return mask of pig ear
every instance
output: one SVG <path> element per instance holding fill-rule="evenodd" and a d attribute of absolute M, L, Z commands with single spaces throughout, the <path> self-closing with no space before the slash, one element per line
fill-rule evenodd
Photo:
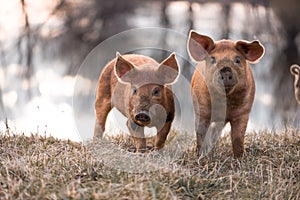
<path fill-rule="evenodd" d="M 129 74 L 130 74 L 129 72 L 134 69 L 134 65 L 129 62 L 123 58 L 120 54 L 120 53 L 117 52 L 116 55 L 116 60 L 114 68 L 114 72 L 119 81 L 125 83 L 129 83 L 130 81 Z"/>
<path fill-rule="evenodd" d="M 203 35 L 200 34 L 192 30 L 191 30 L 189 34 L 187 46 L 187 49 L 190 56 L 194 61 L 198 62 L 203 61 L 206 57 L 214 48 L 215 47 L 214 42 L 210 37 Z"/>
<path fill-rule="evenodd" d="M 173 84 L 177 81 L 180 71 L 179 73 L 180 69 L 174 52 L 170 56 L 160 63 L 159 67 L 158 68 L 158 72 L 160 76 L 161 74 L 163 79 L 164 84 Z"/>
<path fill-rule="evenodd" d="M 244 55 L 247 60 L 251 62 L 255 62 L 259 60 L 264 54 L 265 50 L 263 46 L 262 46 L 258 40 L 252 42 L 244 41 L 237 41 L 236 44 L 236 48 Z"/>
<path fill-rule="evenodd" d="M 299 75 L 300 67 L 297 65 L 295 64 L 291 66 L 290 69 L 291 74 L 295 76 L 298 75 Z"/>

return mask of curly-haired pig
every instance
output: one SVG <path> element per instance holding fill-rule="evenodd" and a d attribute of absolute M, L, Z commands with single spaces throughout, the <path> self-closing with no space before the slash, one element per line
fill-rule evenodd
<path fill-rule="evenodd" d="M 174 98 L 171 86 L 176 82 L 179 74 L 179 66 L 174 52 L 170 56 L 160 63 L 149 57 L 141 55 L 133 54 L 121 55 L 117 53 L 117 57 L 105 66 L 99 79 L 99 83 L 96 98 L 95 106 L 96 120 L 94 132 L 94 138 L 101 138 L 105 129 L 105 123 L 108 114 L 113 107 L 117 108 L 122 114 L 128 118 L 127 126 L 135 142 L 137 152 L 146 152 L 146 139 L 144 133 L 144 127 L 156 127 L 157 131 L 154 147 L 154 149 L 159 149 L 163 147 L 171 126 L 175 113 L 175 109 Z"/>
<path fill-rule="evenodd" d="M 199 153 L 208 129 L 212 122 L 224 121 L 224 125 L 229 122 L 231 126 L 231 138 L 234 157 L 239 158 L 243 156 L 244 150 L 244 136 L 247 126 L 250 111 L 254 100 L 255 90 L 255 84 L 249 62 L 256 62 L 264 55 L 264 47 L 257 40 L 252 42 L 240 40 L 239 41 L 225 40 L 215 41 L 208 36 L 202 35 L 194 31 L 190 31 L 187 47 L 190 57 L 197 62 L 197 66 L 192 77 L 191 86 L 191 90 L 193 101 L 195 116 L 195 125 L 197 140 L 197 149 Z"/>

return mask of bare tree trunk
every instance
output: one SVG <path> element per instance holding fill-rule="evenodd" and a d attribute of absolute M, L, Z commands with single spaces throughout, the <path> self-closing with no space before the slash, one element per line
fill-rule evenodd
<path fill-rule="evenodd" d="M 194 29 L 194 15 L 191 1 L 189 4 L 189 8 L 188 13 L 189 13 L 188 20 L 187 25 L 188 23 L 188 28 L 187 32 L 188 32 L 193 29 Z M 182 72 L 183 76 L 187 78 L 189 80 L 190 80 L 192 75 L 193 71 L 191 71 L 190 63 L 188 62 L 184 62 L 183 69 L 182 67 Z M 187 59 L 189 56 L 187 53 L 186 55 Z"/>
<path fill-rule="evenodd" d="M 231 9 L 231 4 L 229 3 L 225 3 L 223 6 L 222 12 L 224 21 L 222 21 L 222 25 L 223 31 L 222 29 L 222 34 L 221 38 L 227 39 L 229 38 L 230 30 L 230 26 L 229 22 L 230 18 L 229 20 Z"/>
<path fill-rule="evenodd" d="M 4 106 L 3 97 L 2 87 L 0 84 L 0 120 L 4 120 L 5 118 L 6 117 L 7 117 L 6 111 Z M 7 66 L 6 59 L 5 61 L 6 54 L 5 56 L 5 51 L 1 49 L 0 54 L 0 59 L 1 57 L 0 62 L 1 62 L 0 65 L 3 66 Z M 3 46 L 1 45 L 2 43 L 0 42 L 0 46 Z"/>
<path fill-rule="evenodd" d="M 7 116 L 6 111 L 4 106 L 3 97 L 2 99 L 3 95 L 1 86 L 0 85 L 0 120 L 4 120 Z"/>
<path fill-rule="evenodd" d="M 161 21 L 160 19 L 161 26 L 165 28 L 169 28 L 170 24 L 170 22 L 168 16 L 166 12 L 166 10 L 168 6 L 168 1 L 170 0 L 164 0 L 162 1 L 160 17 Z M 167 32 L 166 32 L 161 36 L 161 40 L 162 48 L 163 50 L 167 48 L 165 48 L 166 46 L 166 44 L 167 40 L 166 42 L 168 35 L 167 37 Z M 162 52 L 161 57 L 160 61 L 161 60 L 162 60 L 168 56 L 169 54 L 169 52 L 164 51 Z"/>
<path fill-rule="evenodd" d="M 25 64 L 26 69 L 27 67 L 25 74 L 25 78 L 28 82 L 29 86 L 28 93 L 27 92 L 29 99 L 32 97 L 31 86 L 31 79 L 33 72 L 32 60 L 33 54 L 33 44 L 31 35 L 31 30 L 28 17 L 28 13 L 27 13 L 25 0 L 21 0 L 22 10 L 24 17 L 25 22 L 24 33 L 24 38 L 22 35 L 20 38 L 20 45 L 22 44 L 22 39 L 25 43 L 25 47 L 24 51 L 26 55 L 24 64 Z M 22 47 L 20 46 L 19 47 L 21 51 Z M 19 62 L 22 63 L 22 62 L 23 61 Z"/>

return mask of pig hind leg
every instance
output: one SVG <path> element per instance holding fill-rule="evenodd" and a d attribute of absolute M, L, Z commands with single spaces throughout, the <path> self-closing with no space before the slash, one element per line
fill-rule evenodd
<path fill-rule="evenodd" d="M 111 109 L 111 105 L 110 102 L 104 104 L 99 107 L 99 111 L 96 110 L 96 114 L 97 118 L 95 123 L 94 132 L 94 138 L 102 138 L 103 134 L 105 130 L 105 125 L 107 116 Z"/>
<path fill-rule="evenodd" d="M 99 85 L 101 84 L 101 87 L 99 86 L 97 94 L 97 96 L 95 104 L 96 120 L 94 130 L 94 138 L 102 138 L 103 134 L 105 130 L 105 125 L 108 113 L 109 113 L 112 108 L 111 101 L 110 86 L 110 82 L 108 81 L 101 81 Z"/>
<path fill-rule="evenodd" d="M 96 119 L 94 131 L 94 138 L 102 138 L 103 134 L 103 133 L 105 130 L 105 125 L 107 116 L 111 109 L 111 105 L 110 100 L 105 100 L 101 105 L 97 107 L 96 112 Z"/>

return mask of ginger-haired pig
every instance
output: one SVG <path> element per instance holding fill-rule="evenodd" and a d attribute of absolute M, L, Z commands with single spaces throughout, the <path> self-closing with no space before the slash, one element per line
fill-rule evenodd
<path fill-rule="evenodd" d="M 195 115 L 195 125 L 197 140 L 197 148 L 198 154 L 202 145 L 208 129 L 212 122 L 224 121 L 224 125 L 229 122 L 231 126 L 231 138 L 234 157 L 239 158 L 243 156 L 244 150 L 244 135 L 246 130 L 250 112 L 254 100 L 255 90 L 255 84 L 249 62 L 256 62 L 264 55 L 264 48 L 258 40 L 250 42 L 241 40 L 237 41 L 227 40 L 223 40 L 215 41 L 208 36 L 202 35 L 194 31 L 190 31 L 187 47 L 190 57 L 197 62 L 197 66 L 192 77 L 191 86 L 191 90 Z"/>
<path fill-rule="evenodd" d="M 174 52 L 170 56 L 160 63 L 149 57 L 135 54 L 120 55 L 118 52 L 115 58 L 105 66 L 99 79 L 99 84 L 97 92 L 95 106 L 96 120 L 94 132 L 94 138 L 101 138 L 105 129 L 105 124 L 107 116 L 111 109 L 115 106 L 124 116 L 128 117 L 127 126 L 135 142 L 137 152 L 145 152 L 147 147 L 144 132 L 144 127 L 156 127 L 157 133 L 155 140 L 154 149 L 159 149 L 163 147 L 175 115 L 175 107 L 174 98 L 171 85 L 175 83 L 179 75 L 179 66 Z"/>

